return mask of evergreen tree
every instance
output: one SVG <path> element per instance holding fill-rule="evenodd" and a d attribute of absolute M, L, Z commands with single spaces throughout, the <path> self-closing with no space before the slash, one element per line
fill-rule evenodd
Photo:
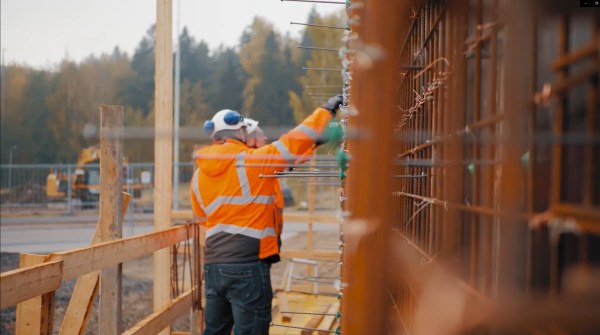
<path fill-rule="evenodd" d="M 154 92 L 154 76 L 155 66 L 154 55 L 155 33 L 155 26 L 153 25 L 147 30 L 146 34 L 139 43 L 135 51 L 130 64 L 133 73 L 128 77 L 120 81 L 119 98 L 124 104 L 130 106 L 135 109 L 141 109 L 145 117 L 152 111 Z"/>
<path fill-rule="evenodd" d="M 242 68 L 239 57 L 233 48 L 221 48 L 215 53 L 214 60 L 214 70 L 212 84 L 207 87 L 207 98 L 210 106 L 214 112 L 227 108 L 235 110 L 241 110 L 243 103 L 243 92 L 247 76 Z"/>
<path fill-rule="evenodd" d="M 19 149 L 22 145 L 21 142 L 24 128 L 23 124 L 24 118 L 22 111 L 22 107 L 26 99 L 24 92 L 30 84 L 29 79 L 29 69 L 19 66 L 5 66 L 2 70 L 3 89 L 2 94 L 2 105 L 0 111 L 0 144 L 2 159 L 2 163 L 8 163 L 11 149 L 15 144 Z"/>

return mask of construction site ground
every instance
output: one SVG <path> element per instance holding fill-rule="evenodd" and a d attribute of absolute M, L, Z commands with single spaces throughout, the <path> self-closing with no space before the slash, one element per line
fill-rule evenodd
<path fill-rule="evenodd" d="M 123 264 L 122 299 L 122 322 L 123 329 L 128 329 L 147 316 L 152 313 L 152 255 Z M 319 283 L 318 287 L 320 295 L 316 296 L 311 294 L 299 293 L 286 293 L 288 308 L 297 311 L 322 313 L 326 309 L 333 309 L 337 303 L 336 295 L 337 291 L 331 278 L 339 278 L 339 261 L 319 262 L 319 277 L 328 278 Z M 294 327 L 302 327 L 315 322 L 314 316 L 297 314 L 292 315 L 292 319 L 283 320 L 279 312 L 279 300 L 274 298 L 273 322 L 277 324 L 284 324 L 292 327 L 272 327 L 271 334 L 300 334 L 301 330 Z M 62 284 L 55 294 L 55 302 L 54 331 L 58 332 L 76 280 L 70 280 Z M 339 236 L 336 232 L 313 232 L 314 249 L 333 250 L 337 248 Z M 0 309 L 0 334 L 14 334 L 15 314 L 16 307 L 12 307 Z M 272 280 L 274 291 L 279 292 L 285 287 L 284 276 L 290 260 L 284 259 L 272 267 Z M 306 233 L 299 232 L 285 239 L 283 245 L 283 250 L 298 250 L 306 248 L 307 238 Z M 18 267 L 19 254 L 2 252 L 1 257 L 1 273 Z M 98 334 L 98 317 L 97 310 L 98 298 L 94 305 L 94 310 L 91 314 L 84 334 Z M 312 293 L 312 283 L 294 280 L 291 291 Z M 184 315 L 174 323 L 173 330 L 180 331 L 189 331 L 189 315 Z M 295 265 L 294 275 L 302 277 L 308 277 L 307 266 Z"/>

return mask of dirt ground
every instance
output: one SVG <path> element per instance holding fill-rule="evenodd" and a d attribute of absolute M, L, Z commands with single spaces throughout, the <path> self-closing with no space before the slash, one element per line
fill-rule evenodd
<path fill-rule="evenodd" d="M 152 256 L 150 255 L 123 264 L 123 276 L 122 287 L 123 297 L 122 316 L 123 322 L 122 326 L 124 330 L 133 326 L 152 312 Z M 75 279 L 63 283 L 61 287 L 55 292 L 55 303 L 54 332 L 58 332 L 75 283 Z M 338 237 L 337 233 L 314 232 L 314 249 L 331 250 L 337 250 Z M 14 334 L 15 306 L 0 309 L 0 334 Z M 306 247 L 306 233 L 298 233 L 284 241 L 283 250 L 298 250 Z M 330 278 L 339 278 L 339 262 L 319 262 L 319 276 Z M 1 253 L 1 273 L 18 267 L 18 253 Z M 274 288 L 281 284 L 285 270 L 289 262 L 288 260 L 283 260 L 273 266 L 271 275 Z M 98 300 L 97 298 L 94 304 L 94 310 L 91 314 L 84 334 L 97 334 L 98 316 L 97 312 Z M 184 315 L 173 324 L 173 330 L 180 331 L 189 331 L 189 315 Z M 325 291 L 335 291 L 333 284 L 323 283 L 318 285 Z M 296 275 L 303 275 L 303 273 L 294 271 Z M 299 267 L 299 271 L 304 271 L 303 267 Z"/>

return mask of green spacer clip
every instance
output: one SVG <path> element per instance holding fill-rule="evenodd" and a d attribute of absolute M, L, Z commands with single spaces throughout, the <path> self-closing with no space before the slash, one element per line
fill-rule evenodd
<path fill-rule="evenodd" d="M 348 157 L 347 153 L 343 150 L 342 149 L 338 149 L 337 156 L 337 161 L 341 170 L 341 171 L 345 171 L 348 167 Z"/>
<path fill-rule="evenodd" d="M 530 152 L 528 151 L 522 155 L 521 160 L 522 163 L 525 168 L 529 168 L 530 156 Z"/>
<path fill-rule="evenodd" d="M 473 174 L 475 169 L 475 167 L 473 163 L 470 163 L 467 167 L 468 172 L 471 174 Z"/>

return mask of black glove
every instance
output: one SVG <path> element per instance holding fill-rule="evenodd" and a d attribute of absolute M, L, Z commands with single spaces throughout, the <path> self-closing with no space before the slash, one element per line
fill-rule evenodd
<path fill-rule="evenodd" d="M 330 111 L 335 118 L 337 110 L 343 103 L 343 94 L 339 94 L 335 96 L 330 98 L 327 102 L 322 105 L 321 107 Z"/>

